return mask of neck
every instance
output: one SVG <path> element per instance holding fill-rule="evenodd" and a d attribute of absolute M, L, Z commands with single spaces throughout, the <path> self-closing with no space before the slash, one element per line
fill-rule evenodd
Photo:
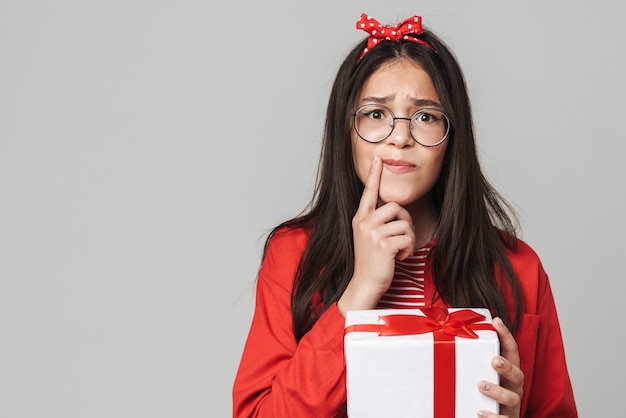
<path fill-rule="evenodd" d="M 438 220 L 438 215 L 429 195 L 425 197 L 406 206 L 406 208 L 412 216 L 416 237 L 415 248 L 422 248 L 433 240 Z"/>

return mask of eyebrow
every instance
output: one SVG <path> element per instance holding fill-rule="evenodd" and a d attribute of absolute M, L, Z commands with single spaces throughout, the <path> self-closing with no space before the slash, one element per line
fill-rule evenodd
<path fill-rule="evenodd" d="M 364 97 L 361 101 L 361 103 L 365 103 L 372 102 L 380 104 L 385 104 L 391 101 L 391 97 L 387 96 L 386 97 L 382 97 L 366 96 L 368 97 Z"/>
<path fill-rule="evenodd" d="M 418 107 L 433 107 L 442 108 L 443 106 L 439 103 L 433 100 L 427 99 L 411 99 L 412 104 Z M 389 103 L 393 98 L 389 96 L 382 97 L 368 96 L 362 99 L 360 103 L 370 103 L 385 104 Z"/>
<path fill-rule="evenodd" d="M 416 106 L 421 107 L 433 107 L 442 108 L 443 106 L 439 103 L 433 100 L 427 99 L 414 99 L 413 102 Z"/>

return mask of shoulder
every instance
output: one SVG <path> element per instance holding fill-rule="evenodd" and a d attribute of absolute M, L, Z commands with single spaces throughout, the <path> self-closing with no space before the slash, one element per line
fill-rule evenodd
<path fill-rule="evenodd" d="M 506 253 L 513 268 L 516 269 L 526 269 L 530 268 L 535 270 L 541 266 L 541 261 L 539 256 L 531 246 L 521 239 L 517 238 L 512 238 L 510 246 L 506 247 Z"/>
<path fill-rule="evenodd" d="M 263 258 L 259 274 L 259 280 L 274 282 L 282 287 L 286 289 L 291 289 L 299 264 L 309 239 L 310 233 L 308 229 L 300 227 L 295 228 L 289 227 L 282 227 L 270 233 Z"/>
<path fill-rule="evenodd" d="M 537 304 L 549 288 L 549 280 L 539 256 L 531 246 L 521 239 L 516 239 L 513 246 L 506 249 L 507 256 L 519 282 L 523 295 L 525 301 L 526 311 L 533 312 L 537 309 Z"/>
<path fill-rule="evenodd" d="M 284 255 L 291 255 L 296 256 L 299 260 L 309 240 L 310 232 L 308 228 L 300 227 L 281 227 L 273 232 L 269 237 L 264 257 L 267 258 L 268 256 L 277 254 Z"/>

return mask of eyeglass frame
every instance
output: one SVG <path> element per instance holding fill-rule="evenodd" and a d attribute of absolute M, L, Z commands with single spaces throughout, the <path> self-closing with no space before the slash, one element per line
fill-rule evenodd
<path fill-rule="evenodd" d="M 363 140 L 369 143 L 379 143 L 384 141 L 391 136 L 396 125 L 395 120 L 405 120 L 409 122 L 409 132 L 412 139 L 420 145 L 430 148 L 438 146 L 444 142 L 449 137 L 451 124 L 449 118 L 442 109 L 432 107 L 422 108 L 413 113 L 409 118 L 403 117 L 396 117 L 392 110 L 383 105 L 370 103 L 361 106 L 352 113 L 353 126 L 358 136 Z M 360 110 L 369 106 L 377 106 L 389 111 L 392 117 L 391 124 L 391 129 L 385 137 L 377 141 L 371 141 L 366 139 L 361 135 L 356 126 L 356 118 Z M 440 113 L 445 118 L 446 124 L 446 131 L 442 139 L 435 144 L 430 145 L 424 144 L 414 137 L 411 126 L 412 118 L 417 114 L 422 113 L 429 110 L 435 110 Z"/>

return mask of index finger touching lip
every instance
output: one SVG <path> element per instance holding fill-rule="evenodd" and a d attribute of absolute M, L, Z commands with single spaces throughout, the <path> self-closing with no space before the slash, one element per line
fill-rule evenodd
<path fill-rule="evenodd" d="M 370 167 L 361 199 L 359 209 L 363 209 L 367 211 L 372 211 L 376 209 L 378 201 L 381 175 L 382 173 L 382 163 L 380 157 L 374 154 Z"/>

